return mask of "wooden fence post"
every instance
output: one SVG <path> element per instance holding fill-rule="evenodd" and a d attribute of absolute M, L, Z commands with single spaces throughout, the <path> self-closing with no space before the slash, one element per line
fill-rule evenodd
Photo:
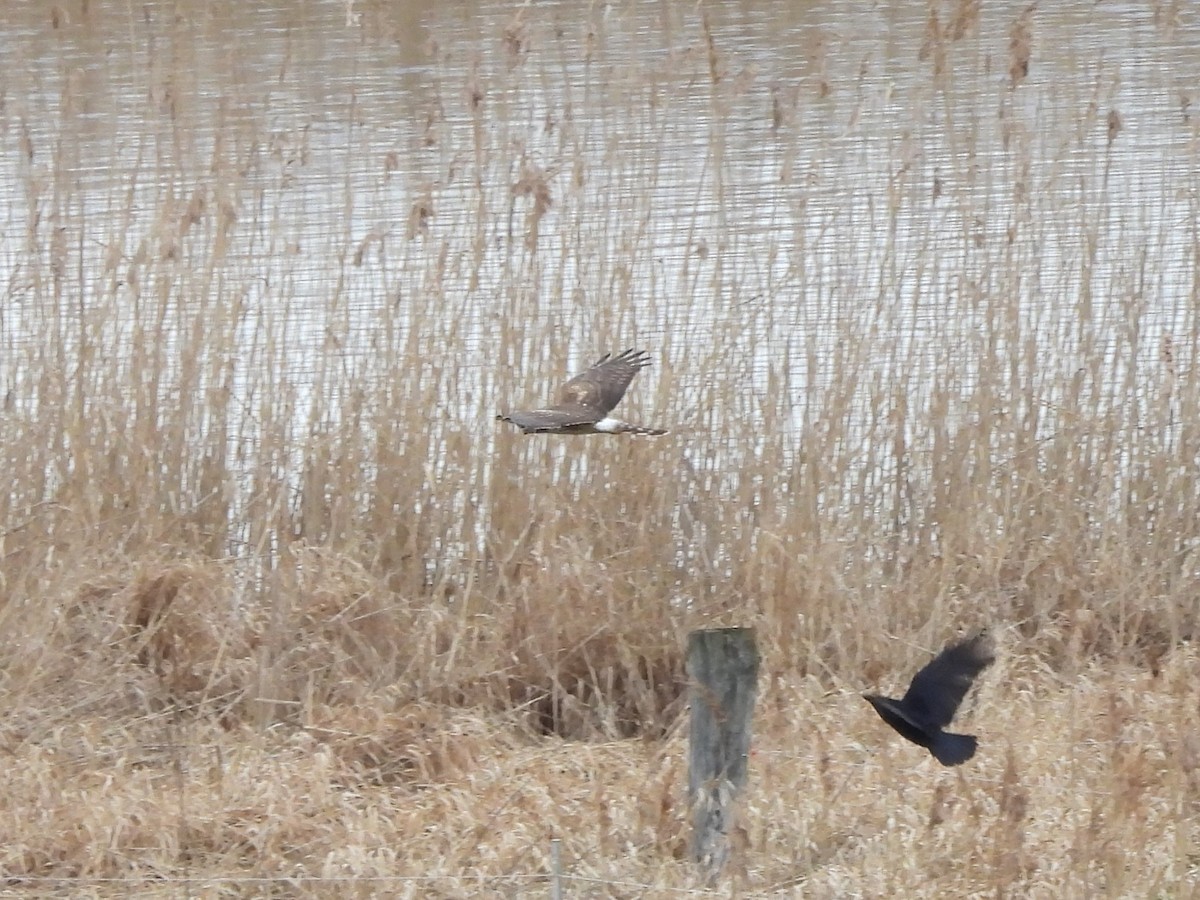
<path fill-rule="evenodd" d="M 557 838 L 551 839 L 551 900 L 563 900 L 561 858 L 561 840 Z"/>
<path fill-rule="evenodd" d="M 746 782 L 759 659 L 753 628 L 727 628 L 695 631 L 689 635 L 687 665 L 689 675 L 691 712 L 689 774 L 689 799 L 693 822 L 692 859 L 708 868 L 710 878 L 718 873 L 728 858 L 730 850 L 729 839 L 735 816 L 734 799 Z"/>

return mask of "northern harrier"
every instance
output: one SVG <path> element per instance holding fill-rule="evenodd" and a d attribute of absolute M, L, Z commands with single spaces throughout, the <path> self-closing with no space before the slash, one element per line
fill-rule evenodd
<path fill-rule="evenodd" d="M 995 658 L 994 646 L 989 635 L 981 631 L 947 647 L 916 674 L 903 698 L 898 700 L 872 694 L 864 694 L 883 720 L 908 740 L 927 748 L 940 763 L 947 766 L 959 765 L 975 755 L 977 740 L 974 736 L 949 733 L 941 730 L 949 725 L 973 681 Z"/>
<path fill-rule="evenodd" d="M 558 403 L 544 408 L 519 411 L 498 415 L 497 419 L 517 425 L 524 434 L 548 433 L 563 434 L 593 434 L 597 433 L 659 435 L 665 434 L 666 430 L 631 424 L 609 416 L 614 407 L 619 403 L 638 371 L 651 363 L 645 351 L 629 349 L 616 356 L 606 354 L 587 370 L 571 379 L 561 389 Z"/>

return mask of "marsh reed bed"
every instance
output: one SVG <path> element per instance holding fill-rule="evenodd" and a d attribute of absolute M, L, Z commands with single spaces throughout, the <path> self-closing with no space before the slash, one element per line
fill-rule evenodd
<path fill-rule="evenodd" d="M 381 89 L 398 27 L 381 6 L 295 25 L 351 35 L 358 59 L 311 109 L 300 72 L 322 43 L 297 39 L 263 82 L 204 47 L 216 13 L 124 19 L 113 90 L 137 84 L 143 105 L 111 132 L 95 125 L 111 112 L 72 43 L 114 26 L 101 8 L 36 22 L 41 70 L 13 83 L 3 108 L 8 202 L 0 248 L 8 274 L 0 320 L 0 448 L 9 489 L 0 494 L 0 737 L 6 756 L 0 870 L 10 891 L 77 896 L 524 896 L 544 891 L 549 838 L 561 837 L 573 896 L 671 896 L 704 889 L 685 859 L 681 646 L 692 627 L 755 624 L 764 658 L 755 756 L 727 890 L 750 896 L 1143 895 L 1184 891 L 1194 879 L 1199 783 L 1197 616 L 1197 127 L 1178 88 L 1195 64 L 1180 51 L 1190 26 L 1167 8 L 1134 31 L 1146 67 L 1129 72 L 1050 14 L 962 2 L 889 21 L 906 52 L 878 61 L 851 28 L 799 22 L 800 57 L 772 66 L 738 49 L 738 22 L 694 10 L 486 15 L 477 40 L 435 33 L 417 82 Z M 858 691 L 893 686 L 956 630 L 994 627 L 1003 651 L 968 714 L 983 749 L 969 767 L 945 772 L 882 728 Z M 521 438 L 491 419 L 501 408 L 542 399 L 602 352 L 645 346 L 655 358 L 624 403 L 672 430 L 663 439 Z M 234 50 L 253 56 L 249 39 L 230 25 Z"/>

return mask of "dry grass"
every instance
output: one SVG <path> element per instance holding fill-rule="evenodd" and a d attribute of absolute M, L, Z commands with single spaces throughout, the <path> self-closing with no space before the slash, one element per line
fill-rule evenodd
<path fill-rule="evenodd" d="M 828 29 L 806 28 L 807 62 L 796 71 L 762 72 L 728 49 L 728 24 L 687 13 L 635 30 L 621 13 L 569 27 L 525 9 L 470 50 L 435 41 L 411 139 L 383 152 L 348 126 L 332 138 L 301 118 L 257 119 L 250 94 L 210 112 L 185 60 L 153 60 L 144 129 L 171 127 L 172 149 L 126 161 L 138 185 L 88 181 L 85 84 L 64 65 L 62 83 L 14 87 L 1 127 L 22 151 L 2 248 L 10 269 L 2 334 L 0 454 L 10 488 L 0 496 L 0 747 L 6 759 L 0 871 L 11 891 L 64 896 L 509 896 L 545 894 L 550 838 L 560 838 L 573 897 L 675 896 L 704 886 L 686 859 L 682 646 L 690 628 L 757 625 L 764 661 L 752 773 L 722 894 L 844 896 L 1139 896 L 1188 894 L 1197 876 L 1200 661 L 1194 646 L 1199 518 L 1196 210 L 1180 224 L 1200 162 L 1194 123 L 1172 121 L 1155 215 L 1138 216 L 1137 112 L 1102 64 L 1064 85 L 1038 50 L 1054 38 L 1038 6 L 996 13 L 966 0 L 932 5 L 913 20 L 910 71 L 886 84 Z M 984 749 L 969 766 L 945 772 L 882 726 L 857 691 L 898 685 L 953 632 L 988 623 L 1004 652 L 965 718 Z M 497 407 L 546 395 L 565 374 L 603 350 L 647 345 L 657 361 L 625 402 L 674 428 L 663 440 L 520 438 L 490 421 Z M 364 54 L 383 53 L 390 35 L 387 11 L 371 8 L 359 22 Z M 25 88 L 61 98 L 48 122 L 36 122 Z M 55 11 L 54 30 L 101 26 Z M 1178 17 L 1164 17 L 1159 50 L 1168 54 Z"/>

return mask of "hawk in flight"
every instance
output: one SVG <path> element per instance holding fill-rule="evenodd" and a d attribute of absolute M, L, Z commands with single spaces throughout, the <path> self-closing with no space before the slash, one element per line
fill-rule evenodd
<path fill-rule="evenodd" d="M 620 401 L 639 370 L 651 364 L 648 354 L 643 351 L 629 349 L 615 356 L 606 354 L 587 370 L 571 379 L 561 388 L 558 403 L 544 408 L 515 411 L 497 416 L 499 420 L 519 426 L 524 434 L 550 433 L 569 434 L 623 433 L 649 435 L 663 435 L 667 430 L 636 425 L 612 417 L 608 415 Z"/>
<path fill-rule="evenodd" d="M 980 631 L 947 647 L 916 674 L 903 698 L 898 700 L 872 694 L 863 695 L 883 720 L 908 740 L 926 748 L 942 765 L 953 766 L 969 760 L 976 752 L 977 740 L 974 736 L 950 733 L 943 730 L 950 723 L 975 678 L 995 660 L 994 643 L 986 632 Z"/>

